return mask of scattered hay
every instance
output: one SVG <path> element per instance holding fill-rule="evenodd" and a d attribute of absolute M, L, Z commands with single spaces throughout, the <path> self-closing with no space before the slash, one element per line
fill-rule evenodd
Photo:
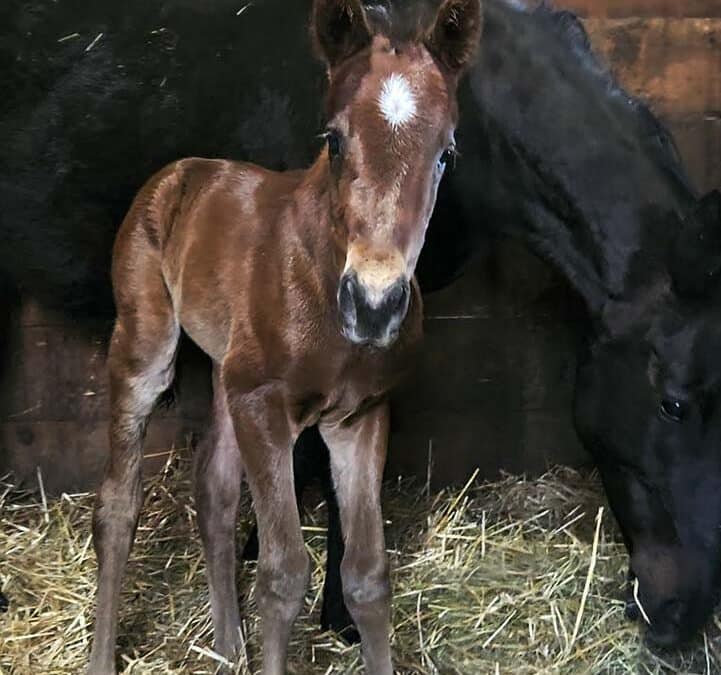
<path fill-rule="evenodd" d="M 491 484 L 470 483 L 461 490 L 449 490 L 430 496 L 407 482 L 387 486 L 384 501 L 394 586 L 394 654 L 399 673 L 610 673 L 721 672 L 721 634 L 715 626 L 684 654 L 653 655 L 641 645 L 637 626 L 624 620 L 621 596 L 626 559 L 595 478 L 567 469 L 557 469 L 534 481 L 512 476 Z M 0 616 L 0 673 L 81 674 L 89 651 L 93 604 L 95 563 L 90 536 L 92 498 L 88 495 L 67 495 L 48 503 L 0 486 L 0 587 L 10 599 L 10 611 Z M 150 480 L 122 601 L 118 652 L 126 673 L 213 673 L 218 662 L 211 650 L 211 628 L 204 569 L 189 482 L 188 452 L 173 453 L 162 472 Z M 324 557 L 323 507 L 319 505 L 304 516 L 306 540 L 315 567 L 306 605 L 297 623 L 291 648 L 290 673 L 353 673 L 361 671 L 358 647 L 347 647 L 318 628 Z M 259 667 L 258 626 L 252 595 L 254 564 L 241 562 L 238 587 L 242 600 L 246 649 L 236 672 L 246 673 Z M 249 528 L 247 519 L 239 526 L 242 538 Z"/>

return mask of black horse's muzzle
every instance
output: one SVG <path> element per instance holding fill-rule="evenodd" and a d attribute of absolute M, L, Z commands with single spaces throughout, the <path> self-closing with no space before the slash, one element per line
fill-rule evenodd
<path fill-rule="evenodd" d="M 650 647 L 661 649 L 676 648 L 691 640 L 702 628 L 712 613 L 719 594 L 711 585 L 707 588 L 697 577 L 695 582 L 678 589 L 674 593 L 661 595 L 660 591 L 648 581 L 640 586 L 645 586 L 645 591 L 634 593 L 634 575 L 631 571 L 626 592 L 626 604 L 625 615 L 631 620 L 637 620 L 645 623 L 645 638 Z"/>

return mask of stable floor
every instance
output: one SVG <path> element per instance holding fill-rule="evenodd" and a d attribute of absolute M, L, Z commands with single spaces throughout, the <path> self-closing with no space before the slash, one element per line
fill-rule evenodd
<path fill-rule="evenodd" d="M 384 500 L 394 593 L 394 655 L 397 672 L 438 674 L 523 673 L 721 673 L 721 632 L 717 618 L 686 652 L 654 655 L 643 646 L 637 625 L 625 621 L 621 600 L 626 558 L 595 476 L 559 468 L 534 481 L 509 476 L 499 482 L 469 485 L 433 494 L 420 485 L 403 482 L 386 485 Z M 10 600 L 9 612 L 0 615 L 0 674 L 81 674 L 89 651 L 93 610 L 95 561 L 90 538 L 92 495 L 65 495 L 44 505 L 41 498 L 17 493 L 4 484 L 0 489 L 0 588 Z M 211 651 L 211 630 L 204 569 L 189 482 L 190 453 L 181 449 L 171 454 L 163 471 L 150 479 L 123 598 L 118 653 L 124 673 L 214 673 L 218 664 Z M 317 628 L 324 561 L 324 506 L 309 494 L 304 522 L 307 545 L 316 569 L 292 640 L 289 673 L 362 673 L 358 647 L 348 647 Z M 257 672 L 259 662 L 258 623 L 253 600 L 254 563 L 241 563 L 238 585 L 243 607 L 246 652 L 237 667 L 239 673 Z M 247 502 L 239 533 L 241 542 L 249 527 Z"/>

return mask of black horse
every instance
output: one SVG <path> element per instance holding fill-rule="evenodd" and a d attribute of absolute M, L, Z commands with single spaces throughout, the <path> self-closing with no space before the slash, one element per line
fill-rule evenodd
<path fill-rule="evenodd" d="M 645 106 L 622 91 L 593 56 L 581 24 L 568 12 L 524 11 L 505 0 L 485 0 L 486 19 L 480 58 L 461 94 L 461 124 L 457 136 L 462 158 L 443 186 L 418 275 L 425 290 L 443 286 L 458 274 L 485 232 L 515 235 L 560 269 L 583 300 L 588 312 L 588 339 L 581 356 L 575 398 L 576 423 L 581 438 L 597 462 L 631 557 L 631 572 L 639 579 L 639 596 L 650 621 L 649 638 L 664 646 L 684 639 L 700 628 L 712 609 L 721 564 L 721 407 L 718 396 L 720 316 L 714 310 L 721 257 L 719 194 L 697 199 L 669 136 Z M 0 86 L 9 93 L 0 112 L 0 235 L 4 245 L 0 273 L 26 293 L 78 315 L 112 313 L 107 275 L 111 241 L 132 194 L 151 172 L 176 157 L 195 154 L 238 157 L 280 168 L 304 165 L 321 146 L 313 134 L 323 126 L 313 106 L 324 76 L 310 54 L 304 23 L 309 2 L 258 1 L 246 6 L 224 0 L 201 4 L 172 0 L 161 3 L 13 2 L 0 9 Z M 324 622 L 339 630 L 348 627 L 337 570 L 343 549 L 329 482 L 325 482 L 331 517 Z M 295 448 L 299 489 L 312 473 L 326 475 L 324 449 L 310 431 Z M 407 27 L 423 21 L 417 3 L 398 1 L 369 7 L 374 20 Z M 264 26 L 284 33 L 285 53 L 272 55 L 264 49 Z"/>
<path fill-rule="evenodd" d="M 699 200 L 686 175 L 671 138 L 645 106 L 622 90 L 593 56 L 583 26 L 572 14 L 541 9 L 523 14 L 502 3 L 487 3 L 481 62 L 473 74 L 462 108 L 465 122 L 458 139 L 465 154 L 451 185 L 469 232 L 491 224 L 524 239 L 534 251 L 557 266 L 584 301 L 589 316 L 587 341 L 579 360 L 574 407 L 576 430 L 597 464 L 631 558 L 630 575 L 639 581 L 639 599 L 651 621 L 647 637 L 663 647 L 687 639 L 705 622 L 713 608 L 721 570 L 721 402 L 719 398 L 721 315 L 715 307 L 716 276 L 721 266 L 721 195 L 716 191 Z"/>

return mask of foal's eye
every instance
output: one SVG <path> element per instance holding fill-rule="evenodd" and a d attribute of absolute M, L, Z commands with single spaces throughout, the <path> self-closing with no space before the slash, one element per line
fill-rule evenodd
<path fill-rule="evenodd" d="M 455 166 L 455 162 L 457 154 L 456 150 L 454 146 L 450 146 L 444 150 L 439 159 L 439 168 L 444 169 L 449 163 L 451 166 Z"/>
<path fill-rule="evenodd" d="M 660 409 L 660 413 L 663 418 L 678 423 L 684 419 L 688 411 L 688 403 L 674 399 L 664 399 L 661 404 Z"/>
<path fill-rule="evenodd" d="M 336 158 L 340 155 L 341 151 L 341 139 L 339 133 L 333 130 L 329 130 L 326 134 L 326 139 L 328 147 L 329 157 L 332 159 Z"/>

